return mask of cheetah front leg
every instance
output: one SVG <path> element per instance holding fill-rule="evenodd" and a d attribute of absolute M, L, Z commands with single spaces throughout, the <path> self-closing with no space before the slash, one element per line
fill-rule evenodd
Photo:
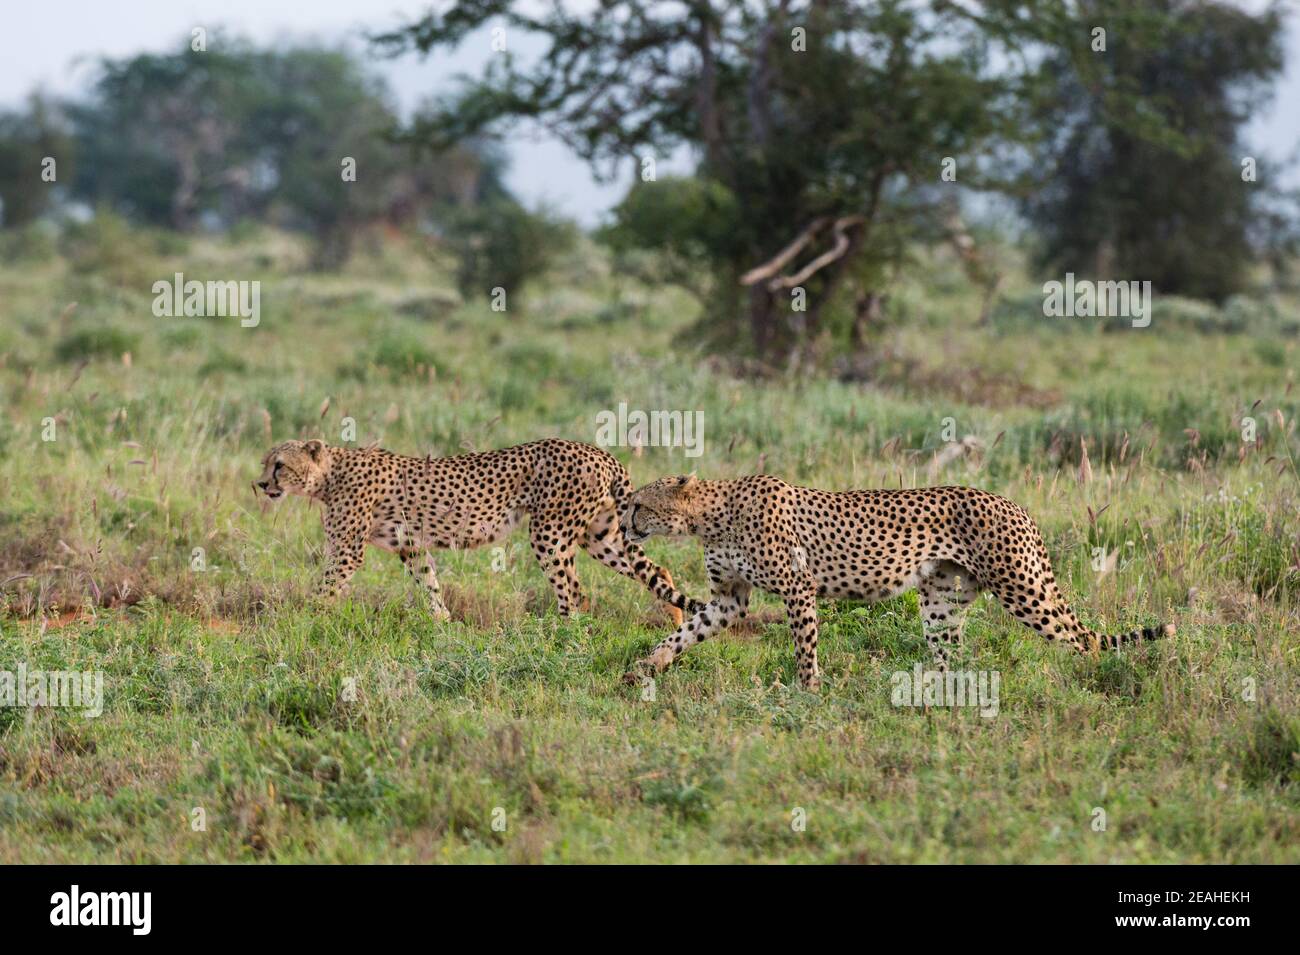
<path fill-rule="evenodd" d="M 365 494 L 357 497 L 328 504 L 323 517 L 326 542 L 326 570 L 314 593 L 317 599 L 331 599 L 346 591 L 352 577 L 362 564 L 370 528 L 371 498 Z"/>
<path fill-rule="evenodd" d="M 637 544 L 626 540 L 619 523 L 619 519 L 611 503 L 588 526 L 582 545 L 592 557 L 626 577 L 640 582 L 665 604 L 674 627 L 680 627 L 684 620 L 683 610 L 694 614 L 703 608 L 704 604 L 677 591 L 672 578 L 667 570 L 656 565 Z"/>
<path fill-rule="evenodd" d="M 314 593 L 315 599 L 333 599 L 346 591 L 352 577 L 363 562 L 365 545 L 363 540 L 350 538 L 341 540 L 327 539 L 327 562 L 324 574 Z"/>
<path fill-rule="evenodd" d="M 737 581 L 715 586 L 712 599 L 690 618 L 663 640 L 624 677 L 625 682 L 638 682 L 642 676 L 661 672 L 679 656 L 691 647 L 720 632 L 741 618 L 747 610 L 751 588 L 747 583 Z"/>
<path fill-rule="evenodd" d="M 433 559 L 429 552 L 416 549 L 404 549 L 399 552 L 400 558 L 409 573 L 421 586 L 427 598 L 431 614 L 435 621 L 442 622 L 450 620 L 450 613 L 442 597 Z"/>

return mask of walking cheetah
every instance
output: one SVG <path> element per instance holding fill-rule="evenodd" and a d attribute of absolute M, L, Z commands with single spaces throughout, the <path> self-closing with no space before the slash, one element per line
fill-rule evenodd
<path fill-rule="evenodd" d="M 505 538 L 525 515 L 530 515 L 530 545 L 555 591 L 561 616 L 586 607 L 575 571 L 575 554 L 579 545 L 604 565 L 640 582 L 666 604 L 676 626 L 682 624 L 682 610 L 697 611 L 703 606 L 675 590 L 670 573 L 651 562 L 638 545 L 625 541 L 618 518 L 633 487 L 626 469 L 608 452 L 583 444 L 553 438 L 495 451 L 426 459 L 400 456 L 385 450 L 332 447 L 319 440 L 285 442 L 271 449 L 263 459 L 263 475 L 255 483 L 272 501 L 289 492 L 323 502 L 328 564 L 317 594 L 330 597 L 341 591 L 361 564 L 367 543 L 398 554 L 410 574 L 423 585 L 435 618 L 448 618 L 429 548 L 470 548 L 489 544 Z"/>
<path fill-rule="evenodd" d="M 1099 635 L 1081 624 L 1058 589 L 1040 533 L 1027 513 L 1011 501 L 977 489 L 962 487 L 834 492 L 793 486 L 769 475 L 711 482 L 685 476 L 661 479 L 634 492 L 622 519 L 629 541 L 642 541 L 655 534 L 699 537 L 704 544 L 713 597 L 704 609 L 666 638 L 639 665 L 642 670 L 660 671 L 686 650 L 744 617 L 753 586 L 783 597 L 794 639 L 799 680 L 808 689 L 818 688 L 816 597 L 821 596 L 878 601 L 914 589 L 919 591 L 924 634 L 938 668 L 946 671 L 949 646 L 959 645 L 964 612 L 981 591 L 991 590 L 1012 615 L 1050 640 L 1062 640 L 1080 652 L 1114 648 L 1125 642 L 1174 635 L 1173 624 L 1113 636 Z"/>

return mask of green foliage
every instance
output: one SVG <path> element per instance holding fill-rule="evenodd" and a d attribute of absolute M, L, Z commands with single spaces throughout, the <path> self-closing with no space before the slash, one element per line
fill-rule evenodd
<path fill-rule="evenodd" d="M 364 347 L 358 349 L 339 365 L 338 373 L 360 382 L 370 381 L 376 373 L 393 379 L 430 380 L 447 371 L 446 363 L 440 360 L 429 333 L 420 334 L 403 324 L 395 322 L 379 328 L 368 337 Z"/>
<path fill-rule="evenodd" d="M 728 189 L 719 183 L 699 178 L 674 176 L 635 185 L 613 211 L 611 223 L 600 231 L 599 237 L 619 256 L 619 265 L 648 281 L 669 281 L 691 289 L 705 302 L 713 291 L 705 280 L 699 264 L 715 257 L 736 257 L 740 250 L 728 248 L 735 242 L 741 217 L 734 198 Z M 637 255 L 642 250 L 655 254 L 646 256 Z"/>
<path fill-rule="evenodd" d="M 80 278 L 96 278 L 118 288 L 147 291 L 157 276 L 151 264 L 155 252 L 147 235 L 131 228 L 125 218 L 101 206 L 94 216 L 83 222 L 70 223 L 64 228 L 60 241 L 61 252 Z"/>
<path fill-rule="evenodd" d="M 239 375 L 245 373 L 248 369 L 248 362 L 240 355 L 220 349 L 214 349 L 204 360 L 197 370 L 197 374 L 203 378 L 219 375 Z"/>
<path fill-rule="evenodd" d="M 59 361 L 70 362 L 99 358 L 118 358 L 125 352 L 129 352 L 136 346 L 138 339 L 132 334 L 120 328 L 112 326 L 98 326 L 78 329 L 69 333 L 60 339 L 54 349 L 54 355 Z"/>
<path fill-rule="evenodd" d="M 62 119 L 52 105 L 39 96 L 33 94 L 25 111 L 0 111 L 0 226 L 7 229 L 30 224 L 49 208 L 52 198 L 61 188 L 60 184 L 72 180 L 74 167 L 73 146 Z M 54 181 L 46 181 L 46 158 L 55 160 Z"/>
<path fill-rule="evenodd" d="M 109 203 L 137 220 L 191 230 L 201 214 L 224 203 L 241 208 L 254 202 L 258 184 L 252 166 L 262 148 L 251 120 L 262 88 L 249 46 L 232 40 L 200 53 L 186 46 L 177 54 L 144 54 L 118 61 L 104 60 L 90 99 L 70 105 L 80 158 L 75 193 L 96 203 Z"/>
<path fill-rule="evenodd" d="M 1243 742 L 1240 763 L 1245 780 L 1255 786 L 1294 786 L 1300 783 L 1300 722 L 1294 714 L 1288 714 L 1273 705 L 1265 705 L 1250 724 L 1246 738 Z"/>
<path fill-rule="evenodd" d="M 693 177 L 672 176 L 635 185 L 613 211 L 613 222 L 602 231 L 602 237 L 615 251 L 622 252 L 640 248 L 664 252 L 688 262 L 727 248 L 728 241 L 733 241 L 739 213 L 734 196 L 722 184 Z"/>
<path fill-rule="evenodd" d="M 605 235 L 637 273 L 682 284 L 706 301 L 707 338 L 732 350 L 745 343 L 763 359 L 799 358 L 821 339 L 864 345 L 867 307 L 907 261 L 913 242 L 960 238 L 951 227 L 965 190 L 1001 190 L 1018 197 L 1045 233 L 1044 259 L 1052 268 L 1150 278 L 1159 290 L 1220 299 L 1242 287 L 1250 257 L 1247 229 L 1263 236 L 1286 218 L 1272 188 L 1240 181 L 1238 132 L 1279 67 L 1279 9 L 1256 14 L 1197 0 L 1154 0 L 1073 7 L 1050 0 L 1016 0 L 973 12 L 959 4 L 880 1 L 846 4 L 689 4 L 663 11 L 639 0 L 620 0 L 583 15 L 560 9 L 536 14 L 515 4 L 453 3 L 377 40 L 387 52 L 453 49 L 481 26 L 501 22 L 546 44 L 546 53 L 527 65 L 508 59 L 434 104 L 415 123 L 412 135 L 440 147 L 523 121 L 543 121 L 608 177 L 629 156 L 663 156 L 688 146 L 700 157 L 694 185 L 673 178 L 635 184 Z M 800 280 L 807 308 L 792 309 L 786 285 L 737 287 L 739 277 L 768 261 L 817 222 L 823 224 L 777 274 L 789 276 L 824 254 L 830 256 Z M 1107 53 L 1091 50 L 1092 26 L 1109 25 Z M 971 279 L 994 287 L 996 271 L 972 263 Z M 659 250 L 661 258 L 648 262 L 629 255 L 634 248 Z"/>
<path fill-rule="evenodd" d="M 684 822 L 701 823 L 707 820 L 720 791 L 723 787 L 723 781 L 707 755 L 700 762 L 687 752 L 664 754 L 663 764 L 650 763 L 638 774 L 645 780 L 641 785 L 641 800 L 648 806 L 660 807 Z"/>
<path fill-rule="evenodd" d="M 898 277 L 897 315 L 881 332 L 890 359 L 875 382 L 804 374 L 745 379 L 679 338 L 700 310 L 680 289 L 636 283 L 589 244 L 531 288 L 527 323 L 471 300 L 420 320 L 402 313 L 429 261 L 418 247 L 395 241 L 344 275 L 296 275 L 306 240 L 270 228 L 250 237 L 191 236 L 185 266 L 197 276 L 269 261 L 260 277 L 285 305 L 252 330 L 233 322 L 155 318 L 146 287 L 133 294 L 98 280 L 77 287 L 77 309 L 60 318 L 78 269 L 61 253 L 41 264 L 0 262 L 0 450 L 0 666 L 104 671 L 105 713 L 94 720 L 62 708 L 0 708 L 0 864 L 118 862 L 1293 863 L 1300 860 L 1300 794 L 1295 773 L 1300 612 L 1297 396 L 1288 386 L 1300 343 L 1278 336 L 1282 364 L 1261 353 L 1253 322 L 1297 313 L 1293 295 L 1197 311 L 1205 320 L 1124 330 L 1043 319 L 1038 280 L 1013 269 L 1007 295 L 1037 312 L 980 330 L 955 319 L 974 304 L 952 260 L 913 249 L 920 267 Z M 575 566 L 592 611 L 562 621 L 523 527 L 493 547 L 436 553 L 452 622 L 432 622 L 403 566 L 388 553 L 369 552 L 349 600 L 323 605 L 307 598 L 323 561 L 319 508 L 300 500 L 257 502 L 249 486 L 270 443 L 299 435 L 339 441 L 344 415 L 356 421 L 356 445 L 450 454 L 555 436 L 593 441 L 594 415 L 625 400 L 631 408 L 701 410 L 705 451 L 612 448 L 638 484 L 691 469 L 711 479 L 764 471 L 820 488 L 976 485 L 1016 500 L 1041 525 L 1060 585 L 1088 624 L 1113 632 L 1171 619 L 1179 636 L 1097 658 L 1073 656 L 1033 634 L 987 597 L 973 606 L 964 639 L 968 667 L 1000 673 L 1000 714 L 892 705 L 890 677 L 928 659 L 914 594 L 875 605 L 820 601 L 822 693 L 797 690 L 789 630 L 779 601 L 756 592 L 748 621 L 697 647 L 657 680 L 653 701 L 619 677 L 668 631 L 652 595 L 580 553 Z M 688 594 L 709 593 L 699 544 L 653 538 L 645 548 Z M 984 454 L 929 471 L 946 418 L 983 443 Z M 1088 440 L 1094 477 L 1083 482 L 1065 445 L 1052 457 L 1053 431 Z M 55 357 L 62 339 L 105 328 L 128 338 Z M 126 225 L 118 238 L 150 259 L 159 249 L 150 231 Z M 1124 550 L 1109 573 L 1091 569 L 1095 546 Z M 1259 445 L 1231 437 L 1243 413 L 1257 419 Z M 1111 437 L 1128 428 L 1132 441 L 1123 462 Z M 206 832 L 189 828 L 193 807 L 207 810 Z M 1106 833 L 1089 828 L 1097 805 L 1109 815 Z M 42 441 L 44 417 L 57 417 L 57 441 Z M 190 569 L 194 546 L 206 548 L 207 570 Z M 1214 318 L 1259 312 L 1243 325 Z"/>
<path fill-rule="evenodd" d="M 260 220 L 300 229 L 314 237 L 311 265 L 319 271 L 338 267 L 351 256 L 356 238 L 367 226 L 380 222 L 408 225 L 428 217 L 439 204 L 470 204 L 485 196 L 502 194 L 499 154 L 474 143 L 434 157 L 392 139 L 398 121 L 388 88 L 346 51 L 306 46 L 260 49 L 245 41 L 225 38 L 207 51 L 141 55 L 119 60 L 104 60 L 90 98 L 69 105 L 80 161 L 74 188 L 75 196 L 109 206 L 138 221 L 191 232 L 199 223 L 231 225 Z"/>
<path fill-rule="evenodd" d="M 1042 150 L 1032 158 L 1041 186 L 1028 193 L 1022 207 L 1043 238 L 1038 260 L 1045 268 L 1084 275 L 1150 280 L 1160 292 L 1221 301 L 1245 287 L 1258 252 L 1252 241 L 1256 219 L 1274 193 L 1266 163 L 1256 163 L 1255 178 L 1244 182 L 1242 129 L 1269 97 L 1269 84 L 1282 71 L 1282 10 L 1274 5 L 1254 14 L 1228 4 L 1187 0 L 1116 0 L 1086 7 L 1075 22 L 1058 25 L 1073 37 L 1042 63 Z M 1105 52 L 1090 49 L 1091 25 L 1107 24 Z"/>
<path fill-rule="evenodd" d="M 57 254 L 57 237 L 54 230 L 41 223 L 33 223 L 25 226 L 8 229 L 0 232 L 0 260 L 17 263 L 48 261 Z"/>
<path fill-rule="evenodd" d="M 378 339 L 369 355 L 370 362 L 377 367 L 398 374 L 425 377 L 429 371 L 437 372 L 438 364 L 435 352 L 417 337 L 409 334 L 389 334 Z"/>
<path fill-rule="evenodd" d="M 672 179 L 638 184 L 625 200 L 608 235 L 617 248 L 652 247 L 670 254 L 668 276 L 710 297 L 711 336 L 735 344 L 741 317 L 748 313 L 751 346 L 761 354 L 779 348 L 790 335 L 777 294 L 757 285 L 748 296 L 737 293 L 739 275 L 771 257 L 817 217 L 859 215 L 851 251 L 807 284 L 811 304 L 805 328 L 815 335 L 821 306 L 829 301 L 859 255 L 872 263 L 892 257 L 900 247 L 888 229 L 874 229 L 878 219 L 934 216 L 941 195 L 921 188 L 934 182 L 944 156 L 968 156 L 974 180 L 974 160 L 997 137 L 1013 131 L 1018 106 L 1007 95 L 1016 78 L 987 68 L 991 39 L 949 4 L 917 5 L 894 2 L 770 7 L 761 11 L 745 5 L 699 4 L 652 16 L 644 3 L 628 0 L 583 16 L 557 11 L 535 17 L 510 5 L 458 3 L 378 40 L 391 51 L 456 47 L 472 29 L 500 18 L 513 29 L 539 35 L 550 47 L 527 71 L 508 61 L 424 114 L 414 132 L 437 146 L 457 142 L 514 120 L 542 118 L 600 170 L 611 170 L 628 155 L 663 155 L 686 144 L 702 155 L 698 184 Z M 816 52 L 799 49 L 791 39 L 797 26 Z M 687 274 L 692 256 L 698 274 Z"/>
<path fill-rule="evenodd" d="M 508 303 L 522 298 L 525 283 L 541 275 L 576 242 L 576 228 L 546 210 L 531 211 L 510 199 L 497 200 L 451 211 L 445 225 L 447 242 L 459 261 L 456 278 L 458 288 L 467 301 L 490 302 L 495 287 L 505 289 Z"/>
<path fill-rule="evenodd" d="M 397 124 L 387 90 L 346 53 L 326 50 L 298 49 L 277 54 L 263 53 L 255 61 L 266 87 L 249 122 L 262 146 L 257 159 L 273 164 L 276 182 L 268 199 L 276 204 L 287 223 L 304 229 L 317 238 L 312 265 L 321 270 L 337 267 L 349 259 L 357 232 L 365 223 L 382 218 L 396 199 L 400 170 L 415 163 L 383 137 Z M 345 158 L 355 165 L 345 170 Z"/>

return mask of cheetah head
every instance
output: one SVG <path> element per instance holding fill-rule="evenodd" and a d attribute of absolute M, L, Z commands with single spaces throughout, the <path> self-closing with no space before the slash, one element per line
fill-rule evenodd
<path fill-rule="evenodd" d="M 273 447 L 264 457 L 262 476 L 254 483 L 270 500 L 277 500 L 287 493 L 310 497 L 320 493 L 330 466 L 330 450 L 322 441 L 313 439 L 309 441 L 289 441 Z"/>
<path fill-rule="evenodd" d="M 693 474 L 660 479 L 639 489 L 632 494 L 621 520 L 625 535 L 631 542 L 639 542 L 656 535 L 669 536 L 689 536 L 695 523 L 699 482 Z"/>

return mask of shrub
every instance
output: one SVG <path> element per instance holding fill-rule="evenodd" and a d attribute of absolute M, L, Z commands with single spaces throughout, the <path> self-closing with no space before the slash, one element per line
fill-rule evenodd
<path fill-rule="evenodd" d="M 1269 706 L 1256 717 L 1245 738 L 1241 750 L 1241 771 L 1247 782 L 1257 786 L 1290 785 L 1300 781 L 1300 722 L 1293 716 L 1288 716 L 1273 706 Z"/>
<path fill-rule="evenodd" d="M 30 225 L 0 232 L 0 259 L 12 262 L 33 262 L 53 259 L 57 253 L 54 231 L 45 223 L 36 223 Z"/>
<path fill-rule="evenodd" d="M 115 326 L 99 326 L 87 328 L 78 329 L 64 336 L 56 345 L 54 351 L 55 356 L 59 361 L 70 362 L 106 357 L 117 357 L 136 348 L 137 337 Z"/>
<path fill-rule="evenodd" d="M 359 354 L 355 360 L 339 368 L 339 374 L 361 381 L 367 380 L 373 370 L 377 369 L 391 376 L 422 379 L 429 377 L 430 373 L 435 377 L 442 375 L 445 370 L 432 349 L 422 338 L 404 331 L 388 331 L 380 335 L 368 349 Z"/>
<path fill-rule="evenodd" d="M 148 293 L 155 275 L 148 262 L 149 252 L 146 244 L 124 219 L 112 212 L 102 209 L 91 219 L 82 223 L 71 223 L 62 237 L 61 252 L 75 271 L 86 276 L 97 276 L 118 287 L 135 288 Z"/>
<path fill-rule="evenodd" d="M 509 297 L 517 299 L 525 283 L 545 272 L 561 254 L 573 246 L 576 240 L 576 228 L 570 223 L 559 219 L 544 210 L 530 211 L 510 200 L 503 199 L 454 212 L 446 226 L 446 237 L 459 261 L 456 277 L 458 288 L 466 300 L 478 300 L 491 295 L 494 288 L 503 288 Z"/>

